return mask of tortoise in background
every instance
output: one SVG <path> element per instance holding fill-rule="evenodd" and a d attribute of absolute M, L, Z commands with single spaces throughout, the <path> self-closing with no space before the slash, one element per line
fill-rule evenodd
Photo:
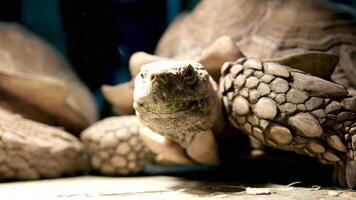
<path fill-rule="evenodd" d="M 35 118 L 40 121 L 44 121 L 52 125 L 61 126 L 78 133 L 93 122 L 97 120 L 97 113 L 94 100 L 86 86 L 80 81 L 67 62 L 63 57 L 50 46 L 46 44 L 43 40 L 16 24 L 0 23 L 0 92 L 19 100 L 8 103 L 9 108 L 15 109 L 16 105 L 10 105 L 12 103 L 22 102 L 37 109 L 42 115 L 41 119 Z M 29 112 L 26 117 L 31 119 L 31 115 Z M 21 112 L 17 108 L 16 112 Z"/>
<path fill-rule="evenodd" d="M 97 120 L 96 106 L 93 99 L 85 85 L 80 81 L 64 58 L 44 41 L 17 24 L 0 23 L 0 179 L 27 179 L 50 178 L 84 171 L 88 169 L 88 158 L 83 146 L 77 138 L 64 131 L 63 128 L 77 134 L 86 127 Z"/>

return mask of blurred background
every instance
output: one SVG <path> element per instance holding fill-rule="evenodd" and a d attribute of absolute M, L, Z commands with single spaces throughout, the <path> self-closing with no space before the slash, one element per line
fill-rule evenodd
<path fill-rule="evenodd" d="M 160 37 L 166 28 L 179 13 L 193 9 L 200 0 L 156 0 L 154 1 L 142 0 L 32 0 L 2 0 L 0 8 L 0 20 L 4 21 L 17 22 L 22 24 L 45 39 L 50 43 L 59 51 L 68 58 L 74 69 L 80 77 L 88 86 L 96 97 L 98 107 L 101 112 L 101 118 L 112 114 L 110 107 L 103 99 L 100 90 L 100 86 L 104 84 L 114 85 L 120 83 L 130 80 L 130 75 L 128 71 L 128 60 L 131 54 L 137 51 L 145 51 L 153 54 L 156 45 Z M 356 0 L 333 0 L 338 4 L 356 7 Z"/>

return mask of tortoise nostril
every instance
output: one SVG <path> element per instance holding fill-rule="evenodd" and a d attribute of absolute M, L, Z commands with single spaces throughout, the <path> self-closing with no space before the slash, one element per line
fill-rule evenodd
<path fill-rule="evenodd" d="M 189 65 L 182 69 L 181 74 L 181 76 L 185 77 L 186 76 L 191 76 L 194 72 L 194 71 L 193 67 L 189 64 Z"/>
<path fill-rule="evenodd" d="M 150 78 L 151 82 L 154 82 L 162 84 L 168 83 L 167 82 L 169 78 L 166 74 L 151 74 Z"/>
<path fill-rule="evenodd" d="M 188 66 L 184 68 L 181 72 L 181 76 L 182 76 L 185 82 L 186 83 L 190 85 L 195 84 L 198 78 L 196 73 L 194 69 L 191 65 L 188 65 Z"/>
<path fill-rule="evenodd" d="M 150 76 L 150 79 L 151 81 L 155 81 L 157 79 L 157 75 L 153 74 Z"/>

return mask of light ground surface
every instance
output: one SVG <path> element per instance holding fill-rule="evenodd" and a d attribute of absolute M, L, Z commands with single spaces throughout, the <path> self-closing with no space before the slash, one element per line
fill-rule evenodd
<path fill-rule="evenodd" d="M 189 180 L 185 180 L 176 177 L 160 176 L 132 177 L 121 178 L 113 177 L 80 176 L 80 177 L 67 178 L 48 180 L 22 182 L 4 183 L 0 183 L 0 200 L 30 199 L 38 200 L 61 199 L 95 199 L 102 200 L 118 199 L 122 200 L 129 199 L 152 199 L 156 200 L 165 199 L 175 200 L 190 199 L 224 199 L 228 200 L 233 199 L 320 199 L 356 199 L 356 193 L 349 190 L 321 189 L 297 187 L 297 185 L 290 187 L 279 185 L 273 185 L 255 186 L 261 188 L 269 188 L 271 194 L 267 195 L 255 195 L 247 194 L 245 186 L 231 183 L 227 184 Z"/>

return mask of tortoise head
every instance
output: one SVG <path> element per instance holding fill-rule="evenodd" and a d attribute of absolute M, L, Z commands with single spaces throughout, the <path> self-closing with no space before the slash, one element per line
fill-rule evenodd
<path fill-rule="evenodd" d="M 159 61 L 143 66 L 140 73 L 137 76 L 135 80 L 135 86 L 134 95 L 136 106 L 140 106 L 148 112 L 159 114 L 173 114 L 177 112 L 189 110 L 193 112 L 200 112 L 205 113 L 209 111 L 209 85 L 209 76 L 207 72 L 201 64 L 193 62 L 181 61 Z"/>
<path fill-rule="evenodd" d="M 183 146 L 188 145 L 195 133 L 204 130 L 212 128 L 220 112 L 221 108 L 220 100 L 217 95 L 216 84 L 202 65 L 196 62 L 186 61 L 170 61 L 159 61 L 142 66 L 140 73 L 136 76 L 134 92 L 134 108 L 138 117 L 148 126 L 153 130 L 172 139 Z"/>

